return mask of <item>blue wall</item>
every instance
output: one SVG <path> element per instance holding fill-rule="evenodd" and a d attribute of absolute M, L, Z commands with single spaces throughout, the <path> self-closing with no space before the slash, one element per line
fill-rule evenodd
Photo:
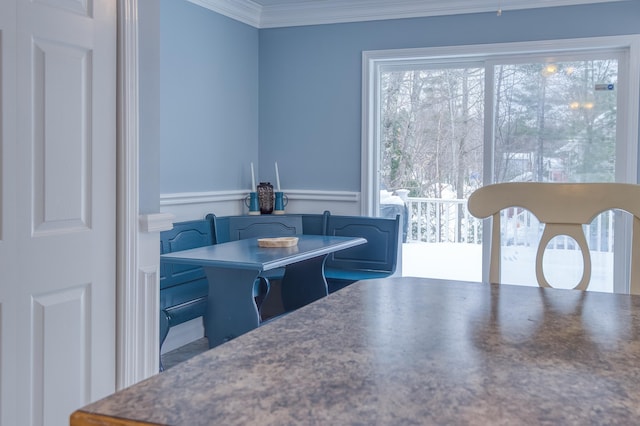
<path fill-rule="evenodd" d="M 602 36 L 640 33 L 640 2 L 634 1 L 505 12 L 499 17 L 491 13 L 258 30 L 184 1 L 161 0 L 161 24 L 160 193 L 248 189 L 250 185 L 249 161 L 255 161 L 259 180 L 275 181 L 273 162 L 278 161 L 283 189 L 294 189 L 360 191 L 361 111 L 361 51 L 374 50 Z"/>
<path fill-rule="evenodd" d="M 168 193 L 242 189 L 250 187 L 250 162 L 258 163 L 258 30 L 185 1 L 161 0 L 160 25 L 162 29 L 160 43 L 160 193 Z"/>
<path fill-rule="evenodd" d="M 506 11 L 499 17 L 494 13 L 490 13 L 357 23 L 260 30 L 260 165 L 270 165 L 277 159 L 284 188 L 360 191 L 361 113 L 361 91 L 362 51 L 375 50 L 538 40 L 557 38 L 573 38 L 640 33 L 640 1 L 630 1 L 604 4 L 515 11 Z"/>

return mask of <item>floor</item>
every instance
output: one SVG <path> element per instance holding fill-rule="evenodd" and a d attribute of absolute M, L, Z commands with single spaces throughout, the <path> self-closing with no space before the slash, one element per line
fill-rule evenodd
<path fill-rule="evenodd" d="M 208 339 L 204 337 L 161 355 L 162 367 L 166 370 L 177 364 L 185 361 L 198 354 L 208 350 Z M 284 313 L 284 308 L 281 302 L 281 290 L 279 281 L 272 281 L 271 288 L 268 298 L 262 299 L 262 295 L 256 298 L 256 304 L 261 306 L 260 314 L 263 322 L 276 317 Z"/>
<path fill-rule="evenodd" d="M 166 370 L 178 364 L 187 360 L 196 355 L 208 350 L 208 338 L 202 338 L 162 355 L 162 363 L 165 370 Z"/>

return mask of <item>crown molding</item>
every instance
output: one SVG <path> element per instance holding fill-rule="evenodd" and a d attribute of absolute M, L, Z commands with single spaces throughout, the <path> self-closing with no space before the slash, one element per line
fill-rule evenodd
<path fill-rule="evenodd" d="M 629 0 L 461 0 L 400 0 L 392 2 L 388 0 L 326 0 L 320 1 L 302 0 L 295 2 L 262 6 L 252 0 L 187 0 L 193 3 L 257 28 L 270 28 L 325 24 L 409 18 L 473 13 L 496 12 L 500 8 L 505 12 L 513 10 L 576 5 L 581 4 L 604 3 Z"/>
<path fill-rule="evenodd" d="M 396 19 L 475 13 L 497 12 L 499 7 L 505 12 L 512 10 L 574 5 L 578 4 L 612 2 L 617 0 L 539 0 L 535 1 L 525 0 L 438 0 L 431 1 L 417 0 L 407 0 L 392 2 L 385 0 L 353 1 L 327 0 L 326 1 L 309 3 L 301 2 L 289 5 L 272 6 L 263 8 L 261 19 L 261 28 L 339 23 Z"/>
<path fill-rule="evenodd" d="M 263 7 L 253 1 L 247 0 L 186 0 L 192 3 L 213 11 L 256 28 L 261 28 L 260 23 Z"/>

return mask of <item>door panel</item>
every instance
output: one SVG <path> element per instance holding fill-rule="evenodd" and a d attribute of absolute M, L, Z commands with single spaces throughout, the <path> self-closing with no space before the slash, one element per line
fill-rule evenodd
<path fill-rule="evenodd" d="M 41 236 L 51 233 L 61 234 L 78 230 L 88 230 L 90 226 L 91 208 L 89 193 L 91 186 L 91 164 L 92 140 L 90 131 L 91 106 L 90 101 L 92 77 L 91 72 L 91 52 L 83 46 L 64 45 L 44 40 L 35 40 L 33 47 L 33 101 L 36 106 L 32 120 L 33 148 L 33 222 L 34 236 Z"/>
<path fill-rule="evenodd" d="M 434 66 L 423 64 L 420 68 L 414 64 L 404 68 L 391 66 L 381 73 L 381 129 L 379 186 L 380 190 L 380 216 L 387 210 L 406 213 L 403 219 L 407 222 L 405 243 L 403 250 L 403 273 L 408 275 L 459 280 L 481 280 L 481 248 L 471 226 L 465 200 L 469 196 L 482 173 L 483 146 L 485 113 L 485 70 L 483 64 L 470 62 L 458 64 L 451 63 Z M 460 258 L 465 258 L 465 267 L 460 269 Z"/>
<path fill-rule="evenodd" d="M 89 304 L 90 296 L 90 285 L 67 288 L 48 294 L 34 295 L 32 301 L 32 315 L 33 331 L 30 343 L 32 350 L 32 405 L 35 410 L 33 414 L 33 424 L 46 424 L 45 419 L 61 419 L 68 417 L 70 408 L 76 407 L 79 401 L 88 401 L 91 397 L 90 387 L 91 383 L 91 361 L 90 332 L 91 312 Z M 65 385 L 67 391 L 57 395 L 61 383 Z"/>
<path fill-rule="evenodd" d="M 621 84 L 618 77 L 619 53 L 613 52 L 608 54 L 560 55 L 556 57 L 528 58 L 515 63 L 499 64 L 494 67 L 495 80 L 495 142 L 493 182 L 532 181 L 557 182 L 612 182 L 616 180 L 617 159 L 616 154 L 618 115 L 625 108 L 618 108 L 618 94 Z M 535 217 L 523 209 L 514 208 L 506 210 L 502 222 L 502 251 L 503 255 L 501 281 L 508 284 L 529 285 L 536 282 L 534 265 L 538 246 L 543 229 Z M 626 258 L 620 247 L 614 248 L 614 217 L 610 211 L 595 218 L 587 232 L 592 262 L 592 277 L 588 290 L 614 292 L 614 255 L 616 251 Z M 582 256 L 574 240 L 564 236 L 552 240 L 546 250 L 544 257 L 544 272 L 553 287 L 573 288 L 579 282 L 582 275 Z"/>
<path fill-rule="evenodd" d="M 3 56 L 2 67 L 3 87 L 16 87 L 10 97 L 3 92 L 3 126 L 3 201 L 1 213 L 5 229 L 11 229 L 0 257 L 13 252 L 11 263 L 0 265 L 0 292 L 2 333 L 0 337 L 2 390 L 2 425 L 66 425 L 72 411 L 115 390 L 115 148 L 116 2 L 109 0 L 92 1 L 50 0 L 46 1 L 12 0 L 4 2 L 1 8 L 13 8 L 15 28 L 6 27 L 11 34 L 12 54 Z M 7 334 L 7 330 L 15 330 L 15 335 Z"/>

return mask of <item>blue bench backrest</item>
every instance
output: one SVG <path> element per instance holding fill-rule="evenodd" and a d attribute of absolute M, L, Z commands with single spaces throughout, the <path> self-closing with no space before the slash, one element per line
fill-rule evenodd
<path fill-rule="evenodd" d="M 239 216 L 213 217 L 215 233 L 215 239 L 217 243 L 259 237 L 276 237 L 297 235 L 302 234 L 303 226 L 302 216 L 298 215 L 262 215 L 260 216 Z"/>
<path fill-rule="evenodd" d="M 327 229 L 327 221 L 330 214 L 330 211 L 326 211 L 322 214 L 301 214 L 303 234 L 312 235 L 326 235 Z"/>
<path fill-rule="evenodd" d="M 362 237 L 367 239 L 367 243 L 362 245 L 333 253 L 328 256 L 325 265 L 325 269 L 340 269 L 352 271 L 377 271 L 391 274 L 395 272 L 399 247 L 400 224 L 401 220 L 399 215 L 394 219 L 359 216 L 337 216 L 329 215 L 327 222 L 327 235 L 336 236 L 345 236 Z"/>
<path fill-rule="evenodd" d="M 256 219 L 250 220 L 251 218 L 247 216 L 236 216 L 230 218 L 229 224 L 231 240 L 236 240 L 259 237 L 273 237 L 290 236 L 298 234 L 302 234 L 302 220 L 300 216 L 267 216 Z"/>
<path fill-rule="evenodd" d="M 190 221 L 175 223 L 173 229 L 160 232 L 161 254 L 205 246 L 213 244 L 213 236 L 211 222 L 210 220 L 196 220 Z M 202 279 L 206 280 L 204 272 L 201 267 L 196 267 L 188 265 L 171 264 L 161 259 L 160 284 L 161 290 L 187 282 Z"/>

